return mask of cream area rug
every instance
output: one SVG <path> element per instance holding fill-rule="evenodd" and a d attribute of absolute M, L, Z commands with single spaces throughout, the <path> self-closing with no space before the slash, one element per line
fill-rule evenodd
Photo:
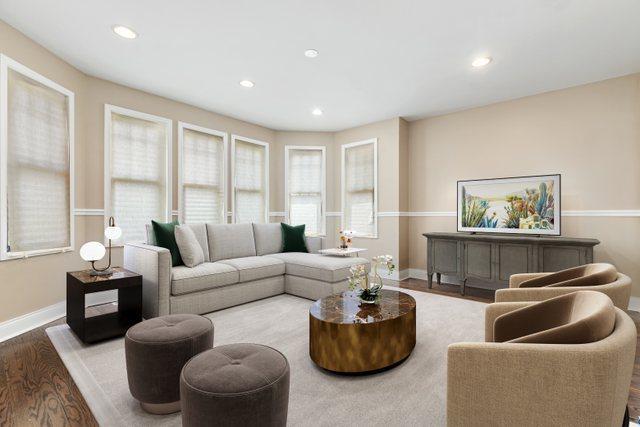
<path fill-rule="evenodd" d="M 214 346 L 240 342 L 258 343 L 276 348 L 286 356 L 290 364 L 291 374 L 288 426 L 410 426 L 417 425 L 444 426 L 446 422 L 446 353 L 448 344 L 463 341 L 482 341 L 484 333 L 484 303 L 407 290 L 401 290 L 416 298 L 417 318 L 417 344 L 411 356 L 395 368 L 377 374 L 362 376 L 348 376 L 329 373 L 316 367 L 308 356 L 308 310 L 312 301 L 289 295 L 281 295 L 208 314 L 214 323 Z M 47 328 L 47 333 L 99 423 L 104 426 L 181 426 L 180 414 L 157 416 L 144 413 L 129 392 L 126 375 L 123 337 L 93 345 L 83 345 L 66 325 Z"/>

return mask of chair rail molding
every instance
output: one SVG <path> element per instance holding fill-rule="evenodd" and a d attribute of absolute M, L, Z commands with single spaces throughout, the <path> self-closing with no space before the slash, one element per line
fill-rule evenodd
<path fill-rule="evenodd" d="M 568 217 L 640 217 L 640 210 L 630 210 L 625 209 L 621 210 L 569 210 L 561 212 L 561 216 Z M 377 212 L 379 217 L 456 217 L 457 215 L 456 211 L 386 211 Z"/>

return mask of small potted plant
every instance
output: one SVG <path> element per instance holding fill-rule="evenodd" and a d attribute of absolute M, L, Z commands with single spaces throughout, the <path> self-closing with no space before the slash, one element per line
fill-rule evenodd
<path fill-rule="evenodd" d="M 362 303 L 373 304 L 378 302 L 380 293 L 383 286 L 382 279 L 378 273 L 378 267 L 384 266 L 390 276 L 396 267 L 393 263 L 393 259 L 391 255 L 382 255 L 372 258 L 372 271 L 371 278 L 367 273 L 365 264 L 354 265 L 350 269 L 349 288 L 353 291 L 357 289 L 357 295 Z"/>
<path fill-rule="evenodd" d="M 342 249 L 348 249 L 350 244 L 352 243 L 353 232 L 349 230 L 341 230 L 340 233 L 340 244 L 339 248 Z"/>

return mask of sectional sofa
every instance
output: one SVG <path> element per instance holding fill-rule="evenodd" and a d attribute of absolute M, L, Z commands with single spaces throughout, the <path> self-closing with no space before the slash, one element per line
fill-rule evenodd
<path fill-rule="evenodd" d="M 155 245 L 155 239 L 150 226 L 147 227 L 147 243 L 126 243 L 124 249 L 124 268 L 143 275 L 143 317 L 148 318 L 175 313 L 187 313 L 202 314 L 276 295 L 286 293 L 314 300 L 347 289 L 350 266 L 357 264 L 366 264 L 369 270 L 370 262 L 362 258 L 336 257 L 323 256 L 317 253 L 322 248 L 323 239 L 319 237 L 307 237 L 307 246 L 309 253 L 290 252 L 282 253 L 281 227 L 279 223 L 261 224 L 189 224 L 195 235 L 205 255 L 205 262 L 192 268 L 185 266 L 172 266 L 169 250 Z"/>

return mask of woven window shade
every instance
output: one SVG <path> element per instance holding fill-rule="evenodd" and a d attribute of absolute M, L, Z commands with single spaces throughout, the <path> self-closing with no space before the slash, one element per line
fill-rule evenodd
<path fill-rule="evenodd" d="M 266 154 L 267 147 L 238 139 L 235 143 L 235 186 L 234 190 L 235 194 L 235 218 L 237 223 L 251 223 L 249 222 L 261 223 L 265 222 L 266 212 L 267 183 L 265 182 Z"/>
<path fill-rule="evenodd" d="M 294 225 L 306 224 L 305 232 L 311 235 L 324 233 L 323 226 L 323 163 L 323 150 L 297 149 L 289 149 L 289 155 L 288 174 L 289 224 Z"/>
<path fill-rule="evenodd" d="M 359 235 L 372 236 L 376 235 L 374 214 L 375 192 L 374 161 L 374 143 L 345 148 L 345 187 L 344 228 L 355 232 Z"/>
<path fill-rule="evenodd" d="M 18 252 L 65 248 L 71 247 L 70 201 L 70 156 L 69 101 L 67 95 L 45 86 L 10 69 L 8 75 L 8 117 L 7 128 L 8 134 L 7 157 L 7 220 L 8 252 Z"/>

